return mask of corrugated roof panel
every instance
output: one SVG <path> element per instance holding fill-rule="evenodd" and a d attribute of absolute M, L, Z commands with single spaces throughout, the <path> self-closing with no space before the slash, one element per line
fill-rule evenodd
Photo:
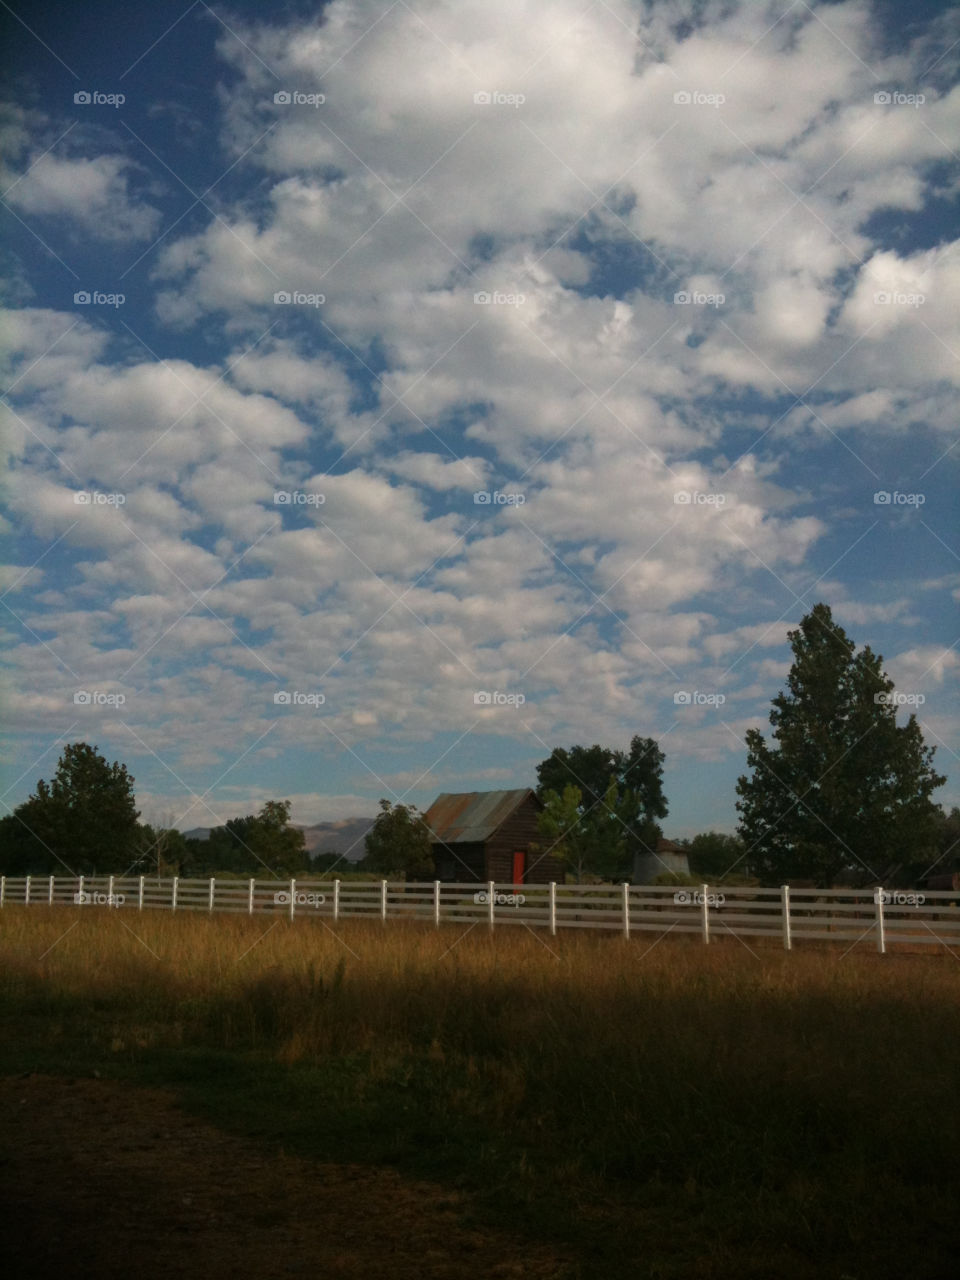
<path fill-rule="evenodd" d="M 531 792 L 527 789 L 466 793 L 441 793 L 425 813 L 424 817 L 435 839 L 445 844 L 481 842 L 489 838 Z"/>

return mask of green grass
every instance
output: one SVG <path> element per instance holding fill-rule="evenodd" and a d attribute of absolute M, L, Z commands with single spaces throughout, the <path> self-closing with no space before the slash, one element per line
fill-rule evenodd
<path fill-rule="evenodd" d="M 950 954 L 894 955 L 746 948 L 729 939 L 706 949 L 698 941 L 571 934 L 552 939 L 526 930 L 438 929 L 400 922 L 344 922 L 335 934 L 318 922 L 143 913 L 5 907 L 0 918 L 0 1072 L 89 1073 L 175 1089 L 184 1106 L 223 1127 L 295 1153 L 326 1159 L 392 1163 L 408 1173 L 470 1190 L 480 1223 L 508 1223 L 574 1251 L 580 1276 L 707 1277 L 939 1277 L 951 1274 L 960 1176 L 956 1082 L 960 1077 L 960 963 Z"/>

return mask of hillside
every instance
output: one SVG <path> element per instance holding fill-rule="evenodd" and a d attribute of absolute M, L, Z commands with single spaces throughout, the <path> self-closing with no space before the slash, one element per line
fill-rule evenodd
<path fill-rule="evenodd" d="M 372 817 L 358 817 L 304 826 L 293 824 L 303 830 L 308 853 L 312 858 L 322 853 L 332 852 L 345 855 L 350 861 L 356 861 L 363 857 L 365 852 L 364 838 L 376 819 Z"/>
<path fill-rule="evenodd" d="M 374 822 L 374 817 L 357 817 L 310 825 L 290 824 L 303 831 L 308 854 L 312 858 L 319 854 L 331 852 L 344 855 L 350 862 L 357 861 L 365 855 L 364 838 Z M 203 840 L 209 838 L 211 827 L 198 827 L 184 832 L 184 837 Z"/>

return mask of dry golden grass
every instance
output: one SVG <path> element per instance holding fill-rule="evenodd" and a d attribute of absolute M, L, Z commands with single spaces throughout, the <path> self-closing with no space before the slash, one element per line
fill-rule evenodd
<path fill-rule="evenodd" d="M 904 1266 L 911 1232 L 922 1231 L 931 1258 L 949 1247 L 951 1209 L 959 1187 L 960 1126 L 952 1101 L 960 1071 L 960 963 L 952 953 L 892 954 L 737 943 L 568 931 L 555 938 L 523 928 L 443 927 L 396 921 L 343 921 L 334 930 L 317 921 L 180 913 L 6 907 L 0 915 L 0 1010 L 31 1047 L 15 1067 L 61 1055 L 136 1079 L 203 1056 L 208 1079 L 190 1084 L 213 1117 L 233 1124 L 246 1103 L 248 1129 L 267 1123 L 300 1149 L 394 1161 L 440 1180 L 469 1178 L 555 1232 L 573 1231 L 569 1204 L 596 1233 L 593 1251 L 634 1214 L 658 1220 L 681 1209 L 690 1245 L 738 1260 L 734 1275 L 799 1275 L 797 1257 L 858 1259 L 849 1275 L 891 1276 L 883 1257 Z M 659 1276 L 689 1274 L 665 1251 Z"/>
<path fill-rule="evenodd" d="M 504 1045 L 549 1039 L 563 1030 L 556 1019 L 607 1042 L 615 1015 L 644 1008 L 681 1036 L 688 1010 L 699 1007 L 702 1021 L 714 1001 L 728 1010 L 776 1004 L 782 1009 L 815 1005 L 856 1025 L 878 1007 L 956 1006 L 960 997 L 960 963 L 948 952 L 879 956 L 866 948 L 812 947 L 787 953 L 775 944 L 725 939 L 706 948 L 697 938 L 632 937 L 572 930 L 555 937 L 525 928 L 431 927 L 422 923 L 343 921 L 334 930 L 317 921 L 289 921 L 202 913 L 126 912 L 7 906 L 0 917 L 0 966 L 5 993 L 28 993 L 48 1007 L 88 999 L 166 1027 L 171 1017 L 182 1033 L 198 1015 L 211 1035 L 210 1015 L 225 1014 L 218 1039 L 226 1047 L 263 1041 L 293 1057 L 349 1044 L 356 1049 L 383 1042 L 419 1043 L 427 1029 L 438 1034 L 438 1042 L 505 1035 Z"/>

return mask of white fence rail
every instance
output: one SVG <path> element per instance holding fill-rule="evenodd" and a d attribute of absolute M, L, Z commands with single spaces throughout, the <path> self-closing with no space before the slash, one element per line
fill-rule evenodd
<path fill-rule="evenodd" d="M 643 933 L 698 934 L 705 943 L 723 936 L 780 938 L 786 950 L 806 940 L 873 944 L 881 954 L 893 943 L 940 945 L 960 944 L 960 894 L 956 891 L 923 891 L 725 887 L 678 888 L 659 885 L 508 885 L 465 883 L 316 880 L 160 879 L 149 877 L 4 877 L 0 877 L 0 908 L 7 905 L 95 907 L 268 914 L 336 921 L 347 918 L 388 919 L 407 918 L 440 923 L 539 926 L 554 934 L 561 928 L 618 930 L 627 937 Z"/>

